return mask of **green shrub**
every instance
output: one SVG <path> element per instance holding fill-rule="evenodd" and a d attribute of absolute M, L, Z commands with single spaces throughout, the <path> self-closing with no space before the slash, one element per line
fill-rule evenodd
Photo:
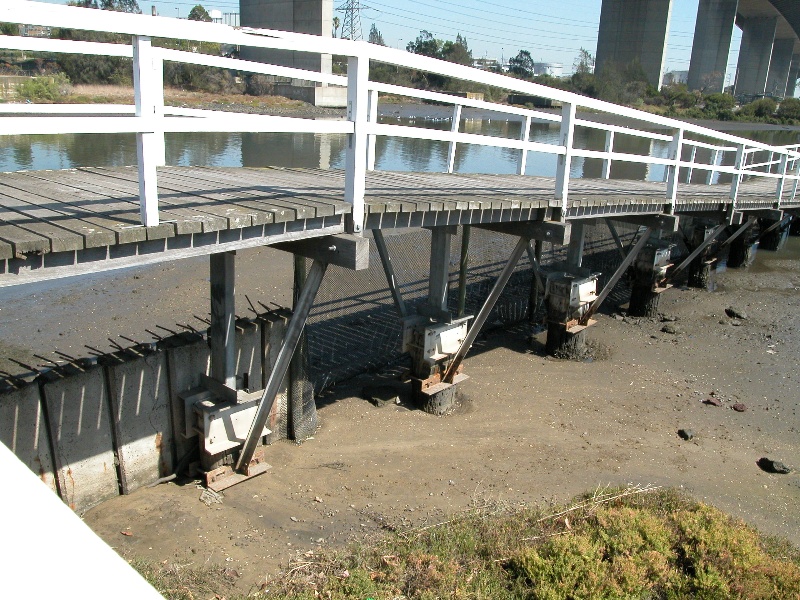
<path fill-rule="evenodd" d="M 740 115 L 762 119 L 766 119 L 772 117 L 776 111 L 777 107 L 777 103 L 771 98 L 760 98 L 742 107 L 739 112 Z"/>
<path fill-rule="evenodd" d="M 800 99 L 796 98 L 785 98 L 780 104 L 777 111 L 777 116 L 783 119 L 800 119 Z"/>
<path fill-rule="evenodd" d="M 19 99 L 34 102 L 54 102 L 70 92 L 71 88 L 69 79 L 63 74 L 58 74 L 54 76 L 42 76 L 29 79 L 16 86 L 16 93 Z"/>

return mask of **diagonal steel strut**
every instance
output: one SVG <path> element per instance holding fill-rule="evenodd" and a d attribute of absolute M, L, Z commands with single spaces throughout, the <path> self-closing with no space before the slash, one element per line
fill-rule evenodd
<path fill-rule="evenodd" d="M 392 263 L 382 230 L 378 229 L 372 230 L 374 240 L 379 254 L 386 278 L 389 289 L 392 294 L 396 308 L 401 318 L 407 317 L 407 309 L 401 294 Z"/>
<path fill-rule="evenodd" d="M 586 325 L 593 314 L 595 314 L 603 302 L 629 266 L 631 265 L 638 254 L 643 248 L 649 239 L 653 229 L 652 227 L 647 227 L 644 233 L 634 247 L 629 251 L 627 255 L 611 278 L 584 315 L 579 322 L 582 325 Z"/>
<path fill-rule="evenodd" d="M 722 232 L 727 226 L 726 224 L 721 224 L 716 227 L 709 236 L 674 269 L 667 279 L 668 281 L 672 281 L 676 275 L 682 271 L 685 268 L 711 244 Z"/>
<path fill-rule="evenodd" d="M 459 348 L 442 380 L 445 383 L 451 383 L 460 365 L 480 331 L 511 276 L 519 260 L 528 247 L 529 239 L 525 237 L 520 237 L 508 261 L 497 280 Z"/>
<path fill-rule="evenodd" d="M 278 392 L 289 366 L 327 267 L 327 263 L 315 260 L 311 267 L 298 299 L 296 307 L 288 325 L 283 342 L 261 398 L 255 415 L 236 464 L 236 471 L 246 474 L 247 467 L 252 459 L 257 444 L 268 418 Z"/>

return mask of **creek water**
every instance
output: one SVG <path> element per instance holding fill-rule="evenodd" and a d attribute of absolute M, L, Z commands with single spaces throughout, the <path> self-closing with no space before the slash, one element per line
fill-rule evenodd
<path fill-rule="evenodd" d="M 346 136 L 337 134 L 249 133 L 182 133 L 166 135 L 166 157 L 168 165 L 189 166 L 216 166 L 344 168 Z M 68 135 L 0 136 L 0 171 L 63 169 L 90 166 L 119 166 L 136 164 L 135 136 L 130 134 L 75 134 Z M 442 172 L 447 169 L 448 143 L 428 140 L 378 137 L 376 145 L 376 168 L 381 170 Z M 455 159 L 455 171 L 466 173 L 516 173 L 519 154 L 516 150 L 466 144 L 459 144 Z M 473 134 L 519 139 L 521 123 L 513 119 L 476 118 L 462 120 L 460 131 Z M 616 152 L 667 157 L 669 143 L 617 134 L 614 148 Z M 618 162 L 612 164 L 611 177 L 617 179 L 664 181 L 664 166 Z M 450 130 L 450 118 L 412 118 L 387 115 L 380 118 L 380 122 L 416 127 Z M 556 170 L 556 154 L 529 152 L 526 174 L 553 177 Z M 787 144 L 798 142 L 797 131 L 737 131 L 741 136 L 768 143 Z M 606 134 L 594 129 L 576 128 L 576 147 L 602 151 Z M 571 176 L 595 178 L 601 175 L 601 160 L 576 158 L 572 162 Z M 530 134 L 531 141 L 550 144 L 557 143 L 559 132 L 557 124 L 533 123 Z M 710 162 L 710 151 L 698 150 L 697 161 Z M 693 182 L 704 182 L 707 172 L 695 170 Z M 734 153 L 727 153 L 724 164 L 732 164 Z M 725 177 L 715 176 L 715 182 L 725 183 Z"/>

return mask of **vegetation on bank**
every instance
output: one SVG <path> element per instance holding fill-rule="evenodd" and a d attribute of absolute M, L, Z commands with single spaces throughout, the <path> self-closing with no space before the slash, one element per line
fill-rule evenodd
<path fill-rule="evenodd" d="M 735 598 L 780 600 L 800 598 L 800 551 L 786 542 L 767 537 L 716 509 L 675 492 L 647 487 L 599 491 L 577 498 L 573 504 L 548 510 L 505 507 L 496 503 L 484 503 L 441 524 L 409 531 L 384 524 L 385 535 L 376 541 L 356 545 L 346 552 L 327 550 L 306 552 L 290 563 L 283 573 L 267 580 L 257 589 L 235 591 L 232 578 L 223 570 L 202 572 L 136 562 L 135 567 L 168 598 L 185 599 L 212 594 L 287 599 L 358 599 L 511 598 L 553 600 L 575 598 L 656 598 L 709 600 Z"/>

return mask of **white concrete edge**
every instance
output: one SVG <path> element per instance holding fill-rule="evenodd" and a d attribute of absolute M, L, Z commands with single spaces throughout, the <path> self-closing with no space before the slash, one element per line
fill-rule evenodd
<path fill-rule="evenodd" d="M 83 599 L 162 599 L 161 595 L 136 571 L 95 533 L 46 486 L 4 445 L 0 442 L 0 463 L 4 478 L 5 491 L 0 497 L 0 513 L 7 515 L 3 529 L 6 550 L 3 554 L 3 596 L 11 598 L 58 597 L 75 597 Z"/>

